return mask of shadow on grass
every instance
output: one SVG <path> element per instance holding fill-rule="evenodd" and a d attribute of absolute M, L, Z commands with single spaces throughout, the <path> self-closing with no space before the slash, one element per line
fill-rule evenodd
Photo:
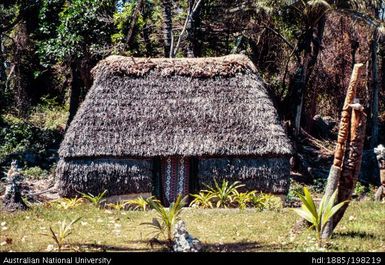
<path fill-rule="evenodd" d="M 159 244 L 161 242 L 152 244 L 148 241 L 142 240 L 136 241 L 126 241 L 127 246 L 121 246 L 98 244 L 88 243 L 75 243 L 71 244 L 72 247 L 78 249 L 78 251 L 97 251 L 104 252 L 108 251 L 135 252 L 166 252 L 169 250 L 163 245 Z M 268 251 L 285 251 L 281 244 L 261 244 L 257 242 L 231 242 L 233 243 L 215 244 L 216 243 L 211 244 L 203 243 L 203 252 L 245 252 Z M 144 244 L 145 247 L 139 248 L 129 247 L 130 244 L 139 244 Z"/>
<path fill-rule="evenodd" d="M 165 251 L 165 250 L 160 244 L 152 243 L 147 240 L 134 240 L 132 241 L 127 241 L 123 242 L 127 244 L 127 246 L 120 246 L 103 244 L 87 243 L 74 243 L 70 245 L 74 248 L 78 248 L 80 252 L 81 251 L 98 251 L 102 252 L 111 251 L 134 252 L 144 252 L 142 251 L 148 252 L 146 251 L 158 252 Z M 136 248 L 134 247 L 130 247 L 128 246 L 132 244 L 142 244 L 145 246 Z"/>
<path fill-rule="evenodd" d="M 350 231 L 346 232 L 336 232 L 333 236 L 333 238 L 345 238 L 349 237 L 353 238 L 370 239 L 376 239 L 377 237 L 377 236 L 371 233 L 364 232 L 358 231 Z"/>
<path fill-rule="evenodd" d="M 280 244 L 262 244 L 258 242 L 236 242 L 220 244 L 203 244 L 204 250 L 204 251 L 209 252 L 246 252 L 267 251 L 283 251 L 287 250 L 288 246 L 284 246 Z"/>

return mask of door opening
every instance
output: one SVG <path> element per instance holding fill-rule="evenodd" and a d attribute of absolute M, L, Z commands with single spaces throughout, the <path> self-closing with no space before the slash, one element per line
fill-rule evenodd
<path fill-rule="evenodd" d="M 166 206 L 175 201 L 179 194 L 185 196 L 189 194 L 190 174 L 190 158 L 181 156 L 168 156 L 161 158 L 160 162 L 161 178 L 161 193 L 162 203 Z"/>

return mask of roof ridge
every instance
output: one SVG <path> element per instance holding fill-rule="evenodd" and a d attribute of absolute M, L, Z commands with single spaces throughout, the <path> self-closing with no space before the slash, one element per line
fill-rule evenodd
<path fill-rule="evenodd" d="M 170 76 L 174 75 L 198 77 L 232 76 L 239 72 L 244 72 L 248 71 L 252 73 L 257 73 L 257 68 L 247 56 L 242 54 L 232 54 L 227 56 L 217 57 L 183 58 L 156 58 L 134 57 L 128 57 L 117 55 L 112 55 L 100 61 L 91 71 L 93 76 L 96 77 L 103 75 L 119 75 L 119 74 L 135 76 L 142 76 L 151 71 L 157 72 L 162 76 Z"/>

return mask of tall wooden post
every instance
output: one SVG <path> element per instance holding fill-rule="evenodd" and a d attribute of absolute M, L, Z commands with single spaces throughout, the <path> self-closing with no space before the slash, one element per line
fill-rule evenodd
<path fill-rule="evenodd" d="M 338 195 L 337 199 L 336 204 L 347 200 L 350 200 L 359 176 L 360 169 L 361 165 L 364 142 L 366 126 L 366 122 L 367 118 L 365 113 L 361 110 L 353 109 L 352 111 L 350 139 L 343 166 L 342 174 L 338 188 Z M 349 204 L 347 203 L 333 216 L 333 229 L 334 229 L 344 214 Z"/>
<path fill-rule="evenodd" d="M 358 79 L 362 69 L 363 64 L 355 64 L 352 73 L 349 85 L 342 110 L 336 147 L 334 157 L 333 164 L 330 170 L 324 196 L 330 197 L 334 192 L 337 188 L 340 182 L 341 172 L 346 150 L 347 143 L 349 136 L 350 132 L 351 120 L 352 111 L 350 106 L 353 102 L 356 95 L 356 90 Z M 331 234 L 334 227 L 332 219 L 327 224 L 322 234 L 322 238 L 328 238 Z"/>

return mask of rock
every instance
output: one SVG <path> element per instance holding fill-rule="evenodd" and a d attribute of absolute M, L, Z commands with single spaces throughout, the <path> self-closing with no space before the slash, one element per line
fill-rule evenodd
<path fill-rule="evenodd" d="M 385 186 L 380 186 L 375 194 L 375 200 L 378 201 L 382 201 L 383 198 L 385 198 Z"/>
<path fill-rule="evenodd" d="M 200 241 L 189 234 L 186 228 L 184 221 L 180 220 L 175 226 L 174 232 L 173 234 L 174 236 L 173 251 L 178 252 L 198 252 L 202 249 L 202 245 Z"/>
<path fill-rule="evenodd" d="M 27 206 L 22 199 L 21 189 L 22 183 L 22 176 L 19 171 L 16 161 L 12 161 L 11 167 L 7 174 L 6 187 L 5 193 L 3 199 L 3 208 L 6 210 L 10 211 L 21 210 L 25 210 L 29 208 Z"/>

